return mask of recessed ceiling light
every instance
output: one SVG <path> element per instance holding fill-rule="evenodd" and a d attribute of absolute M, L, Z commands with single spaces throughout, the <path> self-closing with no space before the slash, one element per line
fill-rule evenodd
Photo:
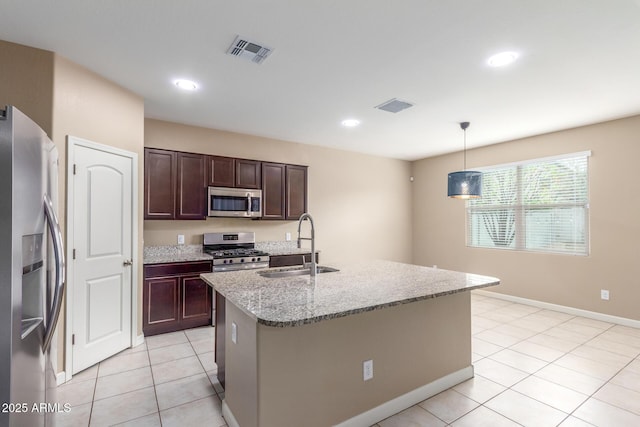
<path fill-rule="evenodd" d="M 341 122 L 342 125 L 346 127 L 355 127 L 359 125 L 360 123 L 360 121 L 356 119 L 346 119 Z"/>
<path fill-rule="evenodd" d="M 502 52 L 492 56 L 487 60 L 488 65 L 492 67 L 500 67 L 508 65 L 514 62 L 519 56 L 517 52 L 509 51 L 507 52 Z"/>
<path fill-rule="evenodd" d="M 174 84 L 179 88 L 185 90 L 192 91 L 197 90 L 198 86 L 194 81 L 183 79 L 179 79 L 174 81 Z"/>

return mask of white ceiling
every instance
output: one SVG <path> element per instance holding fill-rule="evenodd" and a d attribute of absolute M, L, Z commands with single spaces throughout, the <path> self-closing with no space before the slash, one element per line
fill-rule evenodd
<path fill-rule="evenodd" d="M 144 97 L 146 117 L 409 160 L 460 150 L 463 144 L 459 121 L 471 121 L 466 143 L 472 147 L 640 114 L 640 0 L 165 0 L 0 0 L 0 39 L 54 51 Z M 260 66 L 224 53 L 238 34 L 275 49 Z M 521 53 L 519 60 L 508 68 L 490 68 L 485 64 L 489 55 L 508 49 Z M 413 108 L 394 114 L 372 108 L 394 97 L 415 103 Z M 197 92 L 183 92 L 171 83 L 181 77 L 193 79 L 201 85 Z M 346 118 L 358 118 L 362 124 L 356 128 L 344 128 L 339 123 Z"/>

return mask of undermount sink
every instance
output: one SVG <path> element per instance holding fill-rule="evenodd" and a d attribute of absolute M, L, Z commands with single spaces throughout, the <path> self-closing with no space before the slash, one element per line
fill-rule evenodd
<path fill-rule="evenodd" d="M 271 270 L 263 270 L 258 272 L 259 275 L 266 278 L 279 278 L 295 276 L 310 275 L 310 267 L 297 267 L 295 268 L 290 268 Z M 317 266 L 317 270 L 316 270 L 318 274 L 323 273 L 335 272 L 339 271 L 338 269 L 326 266 Z"/>

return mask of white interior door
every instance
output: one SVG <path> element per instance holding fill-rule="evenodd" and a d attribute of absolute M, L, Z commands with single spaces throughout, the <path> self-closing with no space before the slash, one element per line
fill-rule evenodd
<path fill-rule="evenodd" d="M 132 345 L 132 326 L 133 238 L 134 208 L 132 198 L 134 192 L 136 154 L 69 137 L 69 168 L 74 168 L 68 183 L 72 211 L 68 217 L 72 221 L 66 227 L 72 227 L 71 236 L 72 254 L 69 283 L 68 308 L 71 314 L 72 354 L 72 375 Z"/>

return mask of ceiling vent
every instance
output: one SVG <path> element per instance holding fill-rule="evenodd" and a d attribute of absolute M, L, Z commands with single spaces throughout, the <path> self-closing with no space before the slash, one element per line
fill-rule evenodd
<path fill-rule="evenodd" d="M 396 113 L 413 106 L 414 104 L 394 98 L 375 107 L 374 108 L 393 113 Z"/>
<path fill-rule="evenodd" d="M 273 49 L 248 40 L 244 37 L 238 36 L 236 38 L 229 48 L 226 53 L 235 56 L 246 59 L 258 64 L 262 63 L 272 51 Z"/>

